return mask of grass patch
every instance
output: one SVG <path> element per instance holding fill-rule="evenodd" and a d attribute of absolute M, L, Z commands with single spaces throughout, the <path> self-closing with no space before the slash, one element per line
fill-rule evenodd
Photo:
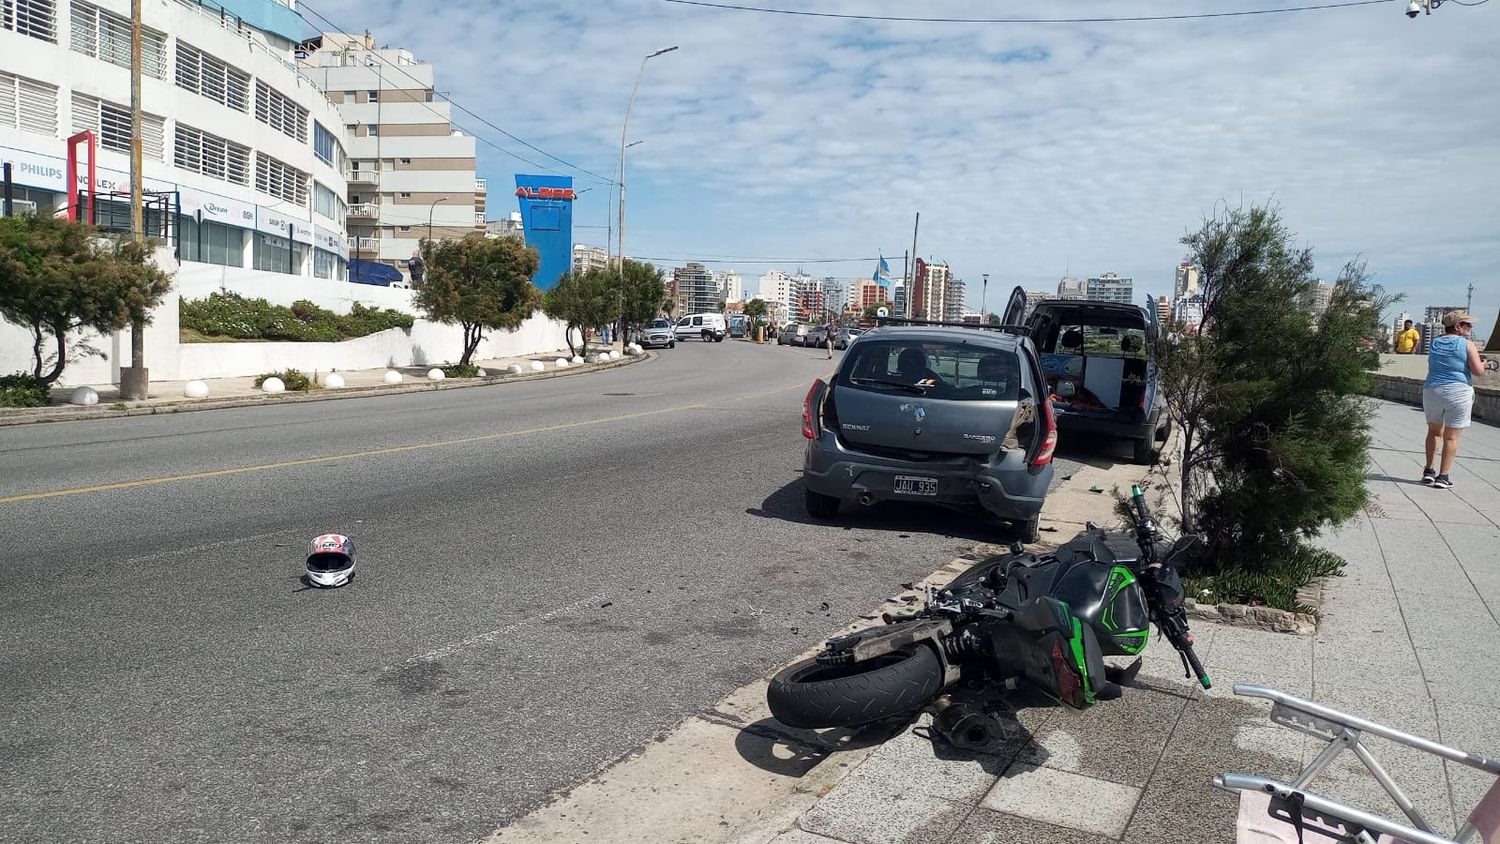
<path fill-rule="evenodd" d="M 472 364 L 451 364 L 440 367 L 447 378 L 469 378 L 478 376 L 479 367 Z"/>
<path fill-rule="evenodd" d="M 319 387 L 310 376 L 294 368 L 278 372 L 263 373 L 256 378 L 254 385 L 257 389 L 261 388 L 266 380 L 273 377 L 281 379 L 287 392 L 307 392 Z"/>
<path fill-rule="evenodd" d="M 1297 590 L 1318 578 L 1343 576 L 1345 561 L 1337 555 L 1323 549 L 1299 545 L 1263 560 L 1226 562 L 1215 572 L 1197 571 L 1197 566 L 1183 572 L 1186 595 L 1198 602 L 1208 604 L 1229 603 L 1271 607 L 1302 613 L 1315 613 L 1315 609 L 1297 602 Z"/>

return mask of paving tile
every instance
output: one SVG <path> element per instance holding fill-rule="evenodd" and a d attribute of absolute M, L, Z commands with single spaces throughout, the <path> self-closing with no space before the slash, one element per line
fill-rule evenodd
<path fill-rule="evenodd" d="M 1082 834 L 1078 830 L 978 808 L 954 831 L 949 844 L 1109 844 L 1112 839 L 1096 835 Z"/>
<path fill-rule="evenodd" d="M 1437 701 L 1438 740 L 1454 748 L 1494 759 L 1500 757 L 1500 702 L 1495 706 L 1480 706 L 1457 702 Z M 1461 821 L 1497 781 L 1496 776 L 1456 762 L 1445 762 L 1456 816 Z"/>
<path fill-rule="evenodd" d="M 1036 735 L 1036 744 L 1021 751 L 1016 761 L 1066 771 L 1113 782 L 1140 787 L 1148 780 L 1151 768 L 1143 760 L 1153 759 L 1161 753 L 1182 708 L 1190 703 L 1188 697 L 1171 691 L 1138 686 L 1125 688 L 1121 699 L 1101 702 L 1086 710 L 1080 711 L 1059 707 L 1056 717 Z"/>
<path fill-rule="evenodd" d="M 1060 770 L 1018 763 L 1006 772 L 980 804 L 985 809 L 1062 826 L 1087 833 L 1117 838 L 1124 832 L 1141 794 L 1141 789 Z"/>
<path fill-rule="evenodd" d="M 904 789 L 895 793 L 877 777 L 861 776 L 862 766 L 799 818 L 796 825 L 802 830 L 853 844 L 912 844 L 945 840 L 972 809 L 971 805 L 958 803 Z"/>
<path fill-rule="evenodd" d="M 976 803 L 986 794 L 997 778 L 1009 765 L 1023 742 L 1019 739 L 1005 743 L 994 753 L 972 753 L 955 749 L 940 740 L 936 741 L 919 735 L 917 731 L 907 730 L 886 743 L 872 754 L 854 773 L 863 783 L 891 794 L 916 793 L 960 803 Z M 923 726 L 927 726 L 927 717 L 923 715 Z"/>

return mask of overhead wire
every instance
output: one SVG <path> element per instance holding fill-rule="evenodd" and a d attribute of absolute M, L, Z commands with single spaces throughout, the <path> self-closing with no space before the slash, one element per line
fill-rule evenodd
<path fill-rule="evenodd" d="M 605 184 L 615 184 L 612 179 L 564 159 L 539 147 L 508 131 L 454 100 L 451 96 L 443 95 L 444 99 L 455 109 L 515 142 L 567 167 L 585 174 Z M 347 31 L 315 9 L 303 2 L 298 2 L 295 11 L 302 20 L 315 29 L 322 30 L 322 26 L 302 14 L 302 10 L 308 11 L 332 31 L 341 32 Z M 556 168 L 534 161 L 484 137 L 480 133 L 469 130 L 475 137 L 497 150 L 532 166 L 557 173 Z M 393 69 L 409 80 L 425 88 L 427 84 L 401 67 L 380 55 L 375 49 L 364 50 L 384 66 Z M 440 117 L 444 116 L 428 103 L 422 103 L 433 113 Z"/>
<path fill-rule="evenodd" d="M 869 21 L 915 23 L 1022 24 L 1114 23 L 1171 21 L 1239 17 L 1357 7 L 1396 2 L 1400 0 L 1353 0 L 1287 7 L 1218 12 L 1131 16 L 1056 18 L 972 18 L 897 16 L 825 12 L 764 7 L 702 0 L 662 0 L 668 3 L 714 9 L 807 17 Z"/>

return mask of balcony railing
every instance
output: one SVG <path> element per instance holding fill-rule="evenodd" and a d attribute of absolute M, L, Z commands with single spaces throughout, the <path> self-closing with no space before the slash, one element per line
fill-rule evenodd
<path fill-rule="evenodd" d="M 379 247 L 379 238 L 374 237 L 348 236 L 346 242 L 349 249 L 353 251 L 378 251 Z"/>
<path fill-rule="evenodd" d="M 485 214 L 481 212 L 476 212 L 474 216 L 475 216 L 475 222 L 482 225 L 486 223 Z"/>
<path fill-rule="evenodd" d="M 483 193 L 487 192 L 487 179 L 480 179 L 476 178 L 475 183 L 475 192 L 479 193 Z"/>
<path fill-rule="evenodd" d="M 379 206 L 372 203 L 360 203 L 348 207 L 347 216 L 353 218 L 376 218 L 379 214 Z"/>
<path fill-rule="evenodd" d="M 380 172 L 375 170 L 353 170 L 348 177 L 349 184 L 363 184 L 378 185 L 380 182 Z"/>

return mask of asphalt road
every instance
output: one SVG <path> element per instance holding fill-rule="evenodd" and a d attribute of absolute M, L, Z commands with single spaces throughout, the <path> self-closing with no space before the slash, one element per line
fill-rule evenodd
<path fill-rule="evenodd" d="M 993 531 L 976 518 L 929 508 L 874 508 L 830 525 L 810 523 L 801 510 L 798 410 L 808 383 L 831 369 L 820 351 L 732 343 L 683 343 L 651 362 L 602 373 L 501 387 L 0 429 L 0 750 L 0 841 L 468 841 L 508 822 L 796 654 Z M 359 549 L 358 579 L 341 590 L 307 590 L 299 582 L 307 540 L 327 530 L 349 533 Z"/>

